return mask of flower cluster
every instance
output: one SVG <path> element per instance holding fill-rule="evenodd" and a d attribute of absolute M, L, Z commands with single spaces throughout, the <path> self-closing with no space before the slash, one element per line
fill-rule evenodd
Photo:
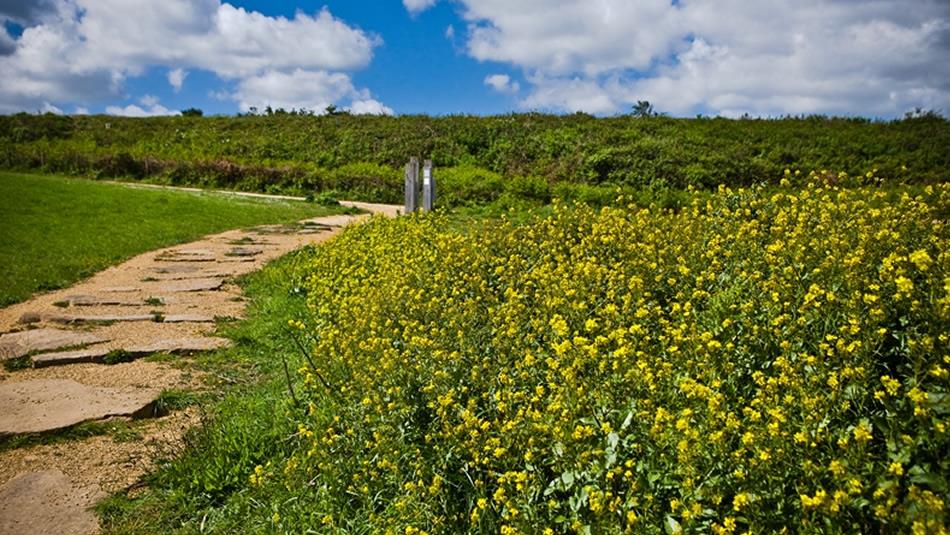
<path fill-rule="evenodd" d="M 298 449 L 287 461 L 283 485 L 324 496 L 325 510 L 313 511 L 315 528 L 359 516 L 392 533 L 477 532 L 523 533 L 701 531 L 719 533 L 795 530 L 945 532 L 948 522 L 950 343 L 950 247 L 947 223 L 950 186 L 885 189 L 810 181 L 801 187 L 730 189 L 695 194 L 692 203 L 674 211 L 632 205 L 602 209 L 557 205 L 550 215 L 526 224 L 498 223 L 457 232 L 438 217 L 409 217 L 357 226 L 315 253 L 307 282 L 310 315 L 300 327 L 312 340 L 312 362 L 300 369 L 308 411 L 299 416 Z"/>

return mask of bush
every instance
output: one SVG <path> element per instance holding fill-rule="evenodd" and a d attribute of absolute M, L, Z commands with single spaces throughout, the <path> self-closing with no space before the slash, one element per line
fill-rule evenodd
<path fill-rule="evenodd" d="M 765 120 L 689 119 L 616 117 L 599 119 L 583 114 L 560 116 L 533 113 L 488 117 L 452 116 L 434 118 L 422 116 L 372 117 L 343 114 L 316 116 L 287 113 L 254 116 L 130 118 L 98 116 L 67 117 L 26 115 L 0 116 L 0 167 L 149 180 L 270 191 L 309 191 L 298 184 L 304 177 L 322 189 L 338 189 L 361 199 L 394 202 L 402 198 L 402 170 L 410 155 L 433 159 L 437 174 L 448 181 L 441 190 L 450 206 L 491 202 L 503 191 L 543 202 L 558 184 L 613 185 L 629 188 L 712 188 L 723 182 L 735 187 L 780 180 L 785 169 L 837 169 L 857 176 L 873 170 L 891 182 L 933 183 L 947 180 L 950 167 L 950 122 L 938 116 L 925 114 L 902 121 L 876 122 L 859 119 L 812 117 Z"/>

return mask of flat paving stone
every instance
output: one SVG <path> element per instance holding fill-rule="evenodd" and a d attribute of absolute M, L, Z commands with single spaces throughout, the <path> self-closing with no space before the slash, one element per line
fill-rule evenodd
<path fill-rule="evenodd" d="M 187 322 L 202 323 L 214 322 L 215 318 L 211 316 L 199 314 L 170 314 L 162 317 L 162 323 L 185 323 Z"/>
<path fill-rule="evenodd" d="M 92 333 L 49 328 L 41 328 L 14 333 L 10 333 L 0 336 L 0 360 L 4 360 L 22 357 L 30 353 L 54 350 L 67 347 L 93 344 L 107 341 L 108 340 Z"/>
<path fill-rule="evenodd" d="M 171 274 L 165 275 L 158 277 L 156 281 L 150 281 L 153 282 L 170 281 L 194 279 L 209 278 L 221 278 L 232 277 L 239 274 L 233 270 L 229 270 L 227 271 L 201 272 L 193 273 Z M 243 259 L 242 257 L 241 261 L 252 261 L 255 259 Z M 226 269 L 226 266 L 219 266 L 221 267 Z"/>
<path fill-rule="evenodd" d="M 48 320 L 56 323 L 67 324 L 104 323 L 154 321 L 156 316 L 155 314 L 130 314 L 126 315 L 118 314 L 111 315 L 91 315 L 87 316 L 75 315 L 55 315 L 46 317 Z"/>
<path fill-rule="evenodd" d="M 82 363 L 93 363 L 102 362 L 111 351 L 109 348 L 90 348 L 70 351 L 46 353 L 32 356 L 31 359 L 35 368 L 37 368 Z"/>
<path fill-rule="evenodd" d="M 295 232 L 297 227 L 288 225 L 261 225 L 251 229 L 251 231 L 259 235 L 274 234 L 289 234 Z"/>
<path fill-rule="evenodd" d="M 202 266 L 178 265 L 173 265 L 169 266 L 151 267 L 150 271 L 157 273 L 164 274 L 193 273 L 201 270 Z"/>
<path fill-rule="evenodd" d="M 87 295 L 71 295 L 64 299 L 72 306 L 133 306 L 142 305 L 141 301 L 122 299 L 115 297 L 106 297 Z"/>
<path fill-rule="evenodd" d="M 169 254 L 180 256 L 203 256 L 212 255 L 215 253 L 210 249 L 177 249 L 169 252 Z"/>
<path fill-rule="evenodd" d="M 206 249 L 194 249 L 192 250 L 179 250 L 167 251 L 156 255 L 155 260 L 165 262 L 206 262 L 215 260 L 215 256 L 213 251 Z"/>
<path fill-rule="evenodd" d="M 35 312 L 27 312 L 22 314 L 18 321 L 19 324 L 28 324 L 37 323 L 42 321 L 42 314 Z"/>
<path fill-rule="evenodd" d="M 225 256 L 238 257 L 252 257 L 260 254 L 264 251 L 262 249 L 258 249 L 245 247 L 234 247 L 224 254 Z"/>
<path fill-rule="evenodd" d="M 265 240 L 257 239 L 249 235 L 245 237 L 240 239 L 231 239 L 223 242 L 229 245 L 238 246 L 261 245 L 275 245 L 277 243 Z"/>
<path fill-rule="evenodd" d="M 89 509 L 103 494 L 98 488 L 77 488 L 61 470 L 46 470 L 44 471 L 22 473 L 7 482 L 0 490 L 0 535 L 44 535 L 53 533 L 67 535 L 91 535 L 97 533 L 99 528 L 97 516 Z"/>
<path fill-rule="evenodd" d="M 176 354 L 197 352 L 210 351 L 231 345 L 231 341 L 227 339 L 218 337 L 181 337 L 161 340 L 126 349 L 128 352 L 136 355 L 140 355 L 163 352 Z"/>
<path fill-rule="evenodd" d="M 0 383 L 0 407 L 5 408 L 0 414 L 0 437 L 29 433 L 49 432 L 70 427 L 83 422 L 117 416 L 129 416 L 134 417 L 150 415 L 153 403 L 161 391 L 153 389 L 90 387 L 68 379 L 39 379 L 23 381 L 9 381 Z"/>
<path fill-rule="evenodd" d="M 115 286 L 113 287 L 106 287 L 101 290 L 109 293 L 132 293 L 141 291 L 141 288 L 132 286 Z"/>
<path fill-rule="evenodd" d="M 218 290 L 224 283 L 224 278 L 206 278 L 202 279 L 191 279 L 162 284 L 157 291 L 170 293 L 183 292 L 205 291 Z"/>
<path fill-rule="evenodd" d="M 200 257 L 196 256 L 192 257 L 182 257 L 172 256 L 170 257 L 156 257 L 155 261 L 164 262 L 213 262 L 217 259 L 214 257 Z"/>

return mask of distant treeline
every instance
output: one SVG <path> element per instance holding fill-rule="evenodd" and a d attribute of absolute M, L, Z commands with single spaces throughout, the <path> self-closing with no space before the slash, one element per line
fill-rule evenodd
<path fill-rule="evenodd" d="M 529 113 L 487 117 L 459 116 L 434 117 L 420 116 L 381 117 L 334 114 L 319 116 L 283 114 L 230 117 L 199 117 L 123 118 L 108 116 L 0 115 L 0 168 L 255 191 L 307 193 L 332 191 L 362 199 L 397 202 L 402 196 L 402 167 L 411 154 L 435 161 L 443 204 L 487 203 L 505 195 L 544 201 L 555 195 L 596 199 L 618 189 L 712 188 L 720 184 L 740 185 L 781 180 L 785 169 L 826 170 L 858 176 L 873 170 L 886 180 L 926 183 L 950 180 L 950 121 L 933 114 L 886 122 L 847 118 L 806 117 L 769 120 L 750 119 L 639 117 L 596 118 L 582 113 L 564 116 Z"/>

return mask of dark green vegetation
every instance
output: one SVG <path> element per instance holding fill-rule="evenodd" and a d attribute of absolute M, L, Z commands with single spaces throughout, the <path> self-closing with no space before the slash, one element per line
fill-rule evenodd
<path fill-rule="evenodd" d="M 0 307 L 25 299 L 35 291 L 59 288 L 142 252 L 195 239 L 203 235 L 228 229 L 268 223 L 284 223 L 341 210 L 299 202 L 278 202 L 221 195 L 130 188 L 118 185 L 54 177 L 6 173 L 0 173 L 0 198 L 4 202 L 0 214 L 0 264 L 3 268 L 3 276 L 0 280 Z"/>
<path fill-rule="evenodd" d="M 312 193 L 334 191 L 355 199 L 398 202 L 402 194 L 402 166 L 411 154 L 434 159 L 440 181 L 440 202 L 445 206 L 519 200 L 544 203 L 555 197 L 605 204 L 614 198 L 616 189 L 710 188 L 721 184 L 740 185 L 779 180 L 786 167 L 806 171 L 827 169 L 856 176 L 877 169 L 877 175 L 889 180 L 928 183 L 947 179 L 950 166 L 950 122 L 932 115 L 885 123 L 856 119 L 809 118 L 772 120 L 689 119 L 620 117 L 598 119 L 584 114 L 565 116 L 526 114 L 489 117 L 376 117 L 339 114 L 315 117 L 287 115 L 203 118 L 194 116 L 138 119 L 99 116 L 89 117 L 19 115 L 0 117 L 0 168 L 28 170 L 255 191 Z"/>
<path fill-rule="evenodd" d="M 235 341 L 235 346 L 180 363 L 206 371 L 213 378 L 218 396 L 202 398 L 203 425 L 190 431 L 186 438 L 187 447 L 180 457 L 163 461 L 159 470 L 147 478 L 149 490 L 132 498 L 121 493 L 103 502 L 99 507 L 106 533 L 163 533 L 176 530 L 195 532 L 203 525 L 206 531 L 225 533 L 258 532 L 269 527 L 272 513 L 261 508 L 248 481 L 257 465 L 284 458 L 298 446 L 288 438 L 295 429 L 287 400 L 288 390 L 282 363 L 286 360 L 293 376 L 304 360 L 287 328 L 287 318 L 303 318 L 306 313 L 306 299 L 301 287 L 305 267 L 320 250 L 309 248 L 284 257 L 241 281 L 251 302 L 247 320 L 223 328 L 223 334 Z M 180 393 L 177 397 L 170 392 L 163 396 L 163 406 L 173 408 L 193 402 L 194 394 Z M 300 340 L 309 347 L 312 342 Z"/>

